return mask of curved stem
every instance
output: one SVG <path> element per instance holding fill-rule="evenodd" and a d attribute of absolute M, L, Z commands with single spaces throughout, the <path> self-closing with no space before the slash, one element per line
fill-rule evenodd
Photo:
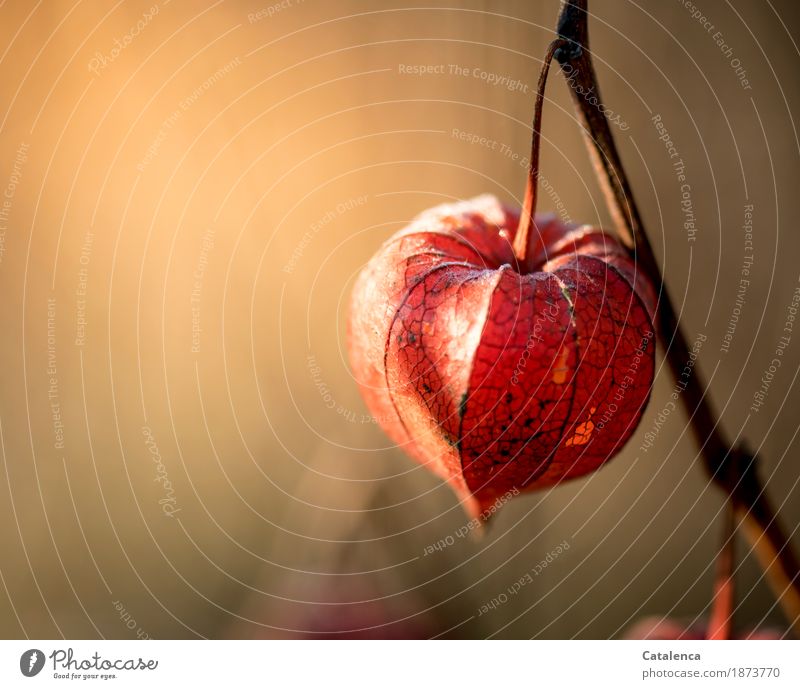
<path fill-rule="evenodd" d="M 756 458 L 742 448 L 731 448 L 722 437 L 719 422 L 705 394 L 706 385 L 696 365 L 688 380 L 682 375 L 691 351 L 667 291 L 663 289 L 658 307 L 658 334 L 674 377 L 683 387 L 681 399 L 709 476 L 727 495 L 761 566 L 795 633 L 800 635 L 800 566 L 789 539 L 781 527 L 755 470 Z M 571 93 L 584 128 L 585 139 L 594 162 L 621 241 L 628 247 L 645 273 L 664 284 L 660 268 L 648 239 L 606 117 L 597 103 L 602 103 L 588 48 L 587 0 L 567 0 L 563 4 L 557 27 L 558 35 L 566 44 L 553 54 L 566 74 Z"/>
<path fill-rule="evenodd" d="M 541 128 L 544 95 L 548 73 L 555 51 L 565 45 L 565 41 L 557 39 L 550 44 L 544 58 L 539 77 L 533 117 L 530 160 L 524 200 L 519 223 L 515 236 L 513 245 L 514 253 L 520 265 L 526 270 L 530 268 L 530 260 L 535 251 L 531 241 L 531 229 L 534 224 L 538 187 Z"/>

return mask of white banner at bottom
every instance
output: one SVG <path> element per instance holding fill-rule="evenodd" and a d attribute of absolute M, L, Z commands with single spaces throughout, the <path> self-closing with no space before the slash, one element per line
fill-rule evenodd
<path fill-rule="evenodd" d="M 164 687 L 206 686 L 251 687 L 288 686 L 360 689 L 447 687 L 461 681 L 471 686 L 555 687 L 572 686 L 610 687 L 647 686 L 747 687 L 800 687 L 800 641 L 667 642 L 663 641 L 66 641 L 0 641 L 0 687 L 17 687 L 93 685 Z"/>

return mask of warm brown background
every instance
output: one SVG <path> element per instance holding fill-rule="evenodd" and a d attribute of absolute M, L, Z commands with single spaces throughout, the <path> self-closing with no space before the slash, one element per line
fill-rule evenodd
<path fill-rule="evenodd" d="M 496 152 L 452 138 L 452 128 L 486 135 L 524 157 L 530 142 L 531 90 L 559 7 L 558 2 L 436 2 L 437 9 L 405 9 L 402 2 L 287 2 L 270 16 L 251 23 L 248 16 L 272 2 L 17 2 L 0 3 L 0 195 L 16 175 L 8 218 L 2 219 L 0 419 L 3 464 L 0 473 L 0 634 L 4 637 L 249 637 L 371 628 L 371 636 L 615 637 L 643 614 L 701 615 L 706 609 L 719 530 L 720 495 L 706 485 L 682 416 L 673 413 L 648 454 L 636 450 L 672 388 L 663 370 L 641 428 L 624 453 L 596 476 L 511 503 L 480 544 L 462 538 L 442 552 L 423 557 L 425 547 L 452 534 L 466 522 L 449 491 L 389 445 L 378 427 L 367 421 L 343 351 L 345 304 L 354 275 L 383 240 L 426 206 L 490 190 L 510 202 L 523 192 L 524 168 Z M 790 531 L 799 521 L 797 420 L 800 332 L 796 332 L 761 411 L 748 417 L 748 407 L 775 348 L 798 277 L 798 136 L 791 117 L 799 108 L 796 2 L 698 2 L 746 70 L 752 90 L 744 90 L 722 51 L 681 2 L 593 2 L 591 32 L 605 101 L 630 127 L 616 135 L 690 340 L 707 335 L 700 359 L 727 432 L 760 450 L 770 493 Z M 563 82 L 554 72 L 546 105 L 542 172 L 575 220 L 606 223 L 608 217 L 589 166 Z M 783 622 L 757 569 L 741 548 L 740 625 Z M 695 244 L 687 243 L 676 177 L 650 118 L 660 112 L 686 164 L 699 231 Z M 743 254 L 743 205 L 754 203 L 755 272 L 730 351 L 719 349 L 736 299 Z M 399 64 L 456 64 L 522 80 L 529 92 L 511 91 L 473 77 L 400 75 Z M 478 618 L 469 619 L 566 539 L 570 547 L 506 605 Z M 53 354 L 65 447 L 57 448 L 48 389 L 48 298 L 55 299 Z M 152 5 L 159 11 L 120 54 L 94 75 L 87 66 L 97 51 L 107 55 Z M 75 344 L 82 249 L 89 231 L 85 344 Z M 192 352 L 192 275 L 204 257 L 199 304 L 199 352 Z M 161 473 L 146 445 L 142 427 L 149 426 L 163 462 Z M 158 477 L 171 481 L 176 515 L 168 518 L 159 503 L 170 496 Z M 340 213 L 336 206 L 363 195 L 366 201 Z M 14 167 L 19 145 L 28 144 L 27 161 Z M 542 209 L 554 208 L 554 197 L 542 193 Z M 199 89 L 195 104 L 180 104 Z"/>

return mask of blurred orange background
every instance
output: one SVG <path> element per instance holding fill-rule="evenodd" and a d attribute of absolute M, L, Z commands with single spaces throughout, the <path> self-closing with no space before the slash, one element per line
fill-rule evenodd
<path fill-rule="evenodd" d="M 410 8 L 399 2 L 240 1 L 52 2 L 0 4 L 0 295 L 0 433 L 3 467 L 0 477 L 0 634 L 4 637 L 117 638 L 343 636 L 614 638 L 644 614 L 694 618 L 707 612 L 720 530 L 721 495 L 708 486 L 681 411 L 670 414 L 650 448 L 641 449 L 674 385 L 662 368 L 641 426 L 623 453 L 594 476 L 504 506 L 482 541 L 453 537 L 466 521 L 449 489 L 392 447 L 360 401 L 343 346 L 347 299 L 356 273 L 383 241 L 427 206 L 488 192 L 518 204 L 524 188 L 534 84 L 557 16 L 558 2 L 436 2 L 436 7 Z M 698 361 L 728 437 L 757 449 L 770 495 L 790 533 L 799 522 L 797 417 L 800 334 L 794 334 L 760 411 L 749 410 L 780 338 L 800 272 L 798 166 L 798 8 L 794 2 L 711 4 L 702 9 L 713 32 L 683 2 L 591 2 L 590 33 L 604 102 L 620 119 L 614 131 L 689 341 L 706 336 Z M 576 222 L 610 224 L 562 79 L 553 69 L 544 112 L 541 210 L 563 211 Z M 740 541 L 738 624 L 785 624 L 759 571 Z M 685 165 L 696 232 L 687 234 L 684 195 L 655 119 L 658 114 Z M 753 204 L 753 271 L 742 305 L 736 307 L 745 248 L 745 206 Z M 569 545 L 509 600 L 478 614 L 563 542 Z M 738 319 L 728 348 L 722 346 L 736 308 Z M 444 540 L 448 546 L 426 555 L 426 547 Z"/>

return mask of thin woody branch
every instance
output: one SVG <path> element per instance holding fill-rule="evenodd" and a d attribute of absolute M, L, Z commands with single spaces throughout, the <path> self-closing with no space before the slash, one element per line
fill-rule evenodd
<path fill-rule="evenodd" d="M 796 634 L 800 636 L 800 565 L 789 540 L 779 523 L 756 472 L 756 458 L 741 448 L 730 448 L 721 434 L 719 422 L 705 394 L 706 385 L 696 366 L 692 376 L 687 379 L 681 398 L 710 479 L 727 494 L 745 536 L 752 546 L 762 569 Z M 585 96 L 590 92 L 600 103 L 600 94 L 592 64 L 588 36 L 587 0 L 568 0 L 562 4 L 557 30 L 561 44 L 553 55 L 568 75 L 570 90 L 583 126 L 585 138 L 620 238 L 632 253 L 642 271 L 663 284 L 663 276 L 647 236 L 605 114 Z M 669 295 L 664 288 L 657 308 L 658 333 L 675 380 L 681 380 L 682 372 L 690 358 L 690 348 Z"/>

